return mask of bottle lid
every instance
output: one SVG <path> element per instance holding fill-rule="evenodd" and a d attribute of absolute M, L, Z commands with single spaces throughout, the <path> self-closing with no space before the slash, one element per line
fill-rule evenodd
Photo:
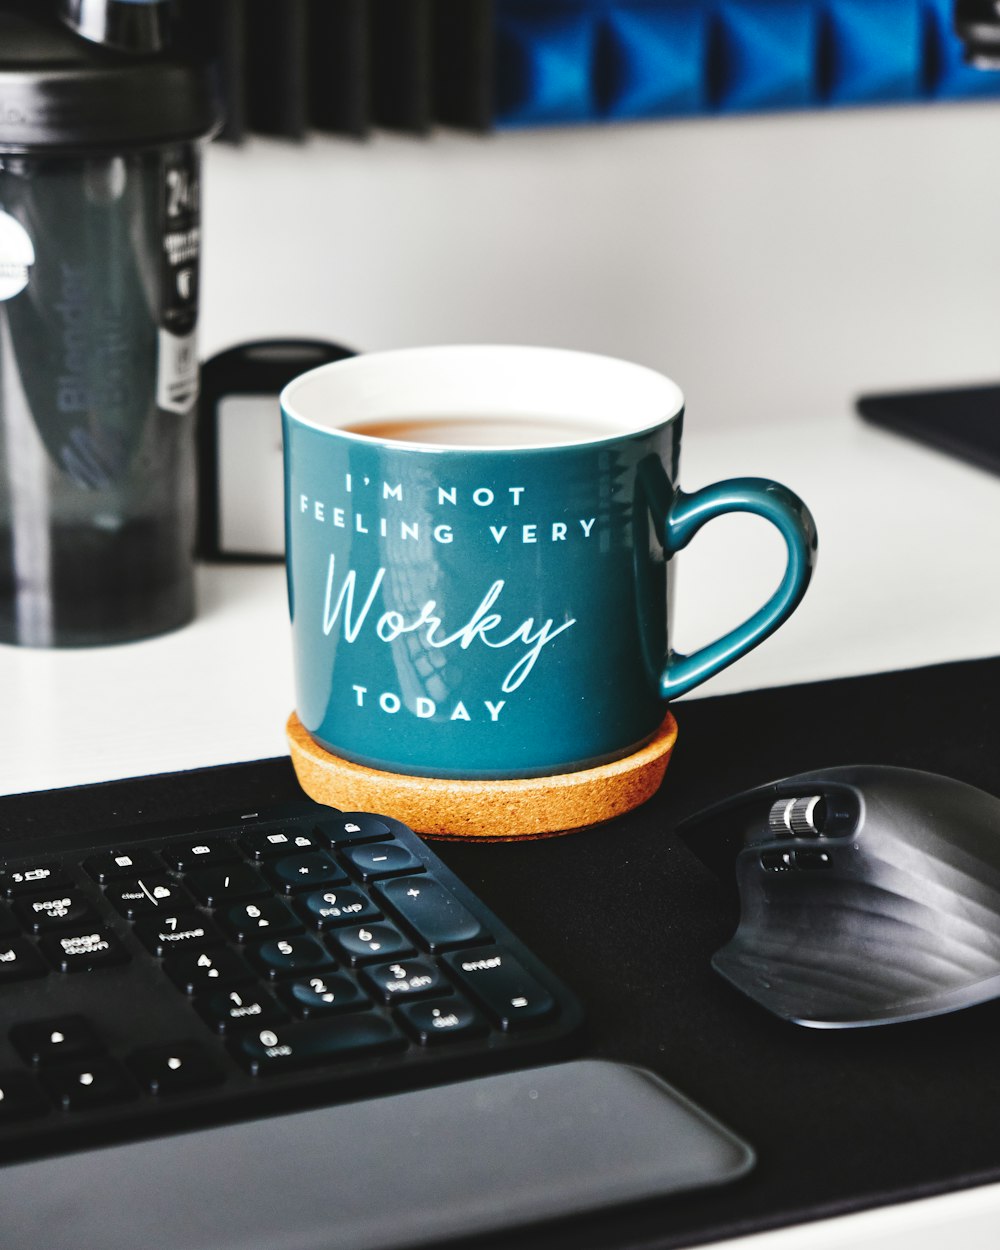
<path fill-rule="evenodd" d="M 37 151 L 115 149 L 125 146 L 154 146 L 209 136 L 221 123 L 221 102 L 214 75 L 206 63 L 175 54 L 140 56 L 119 53 L 80 37 L 65 27 L 20 9 L 0 10 L 0 152 L 33 153 Z"/>
<path fill-rule="evenodd" d="M 83 37 L 108 47 L 131 53 L 149 53 L 163 51 L 170 43 L 169 0 L 60 0 L 59 13 L 61 20 Z"/>

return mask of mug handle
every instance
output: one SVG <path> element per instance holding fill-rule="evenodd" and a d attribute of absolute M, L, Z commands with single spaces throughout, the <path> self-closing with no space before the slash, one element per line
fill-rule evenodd
<path fill-rule="evenodd" d="M 658 458 L 650 458 L 641 465 L 648 505 L 657 536 L 667 558 L 684 548 L 707 521 L 728 513 L 745 512 L 765 518 L 779 530 L 787 546 L 787 562 L 782 580 L 776 591 L 755 614 L 714 642 L 688 655 L 669 650 L 659 678 L 659 694 L 665 700 L 673 699 L 697 686 L 759 644 L 782 624 L 801 601 L 811 577 L 816 558 L 817 536 L 814 519 L 803 501 L 783 485 L 765 478 L 735 478 L 716 483 L 689 494 L 680 490 L 672 491 Z"/>

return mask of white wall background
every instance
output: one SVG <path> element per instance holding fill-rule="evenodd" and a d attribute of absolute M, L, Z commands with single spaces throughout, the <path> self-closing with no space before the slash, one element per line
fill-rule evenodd
<path fill-rule="evenodd" d="M 714 426 L 792 420 L 842 409 L 862 390 L 1000 379 L 1000 104 L 969 103 L 501 133 L 487 138 L 442 131 L 426 141 L 381 133 L 368 143 L 316 137 L 303 146 L 258 139 L 240 150 L 214 144 L 207 153 L 202 348 L 205 356 L 242 339 L 276 335 L 321 335 L 364 349 L 450 341 L 516 341 L 566 346 L 624 355 L 670 372 L 687 392 L 690 420 Z"/>

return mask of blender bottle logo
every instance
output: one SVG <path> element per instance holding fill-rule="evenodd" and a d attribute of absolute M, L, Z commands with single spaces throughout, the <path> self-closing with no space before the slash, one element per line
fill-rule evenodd
<path fill-rule="evenodd" d="M 16 295 L 28 285 L 30 268 L 35 260 L 34 248 L 28 234 L 16 219 L 0 209 L 0 302 Z"/>

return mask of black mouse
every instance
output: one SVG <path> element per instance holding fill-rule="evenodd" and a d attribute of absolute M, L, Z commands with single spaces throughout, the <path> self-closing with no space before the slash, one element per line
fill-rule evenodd
<path fill-rule="evenodd" d="M 742 914 L 735 935 L 712 958 L 714 968 L 742 992 L 784 1020 L 819 1028 L 850 1028 L 919 1019 L 974 1005 L 1000 996 L 1000 799 L 970 785 L 934 773 L 884 766 L 857 765 L 803 773 L 747 791 L 692 816 L 677 831 L 703 862 L 731 881 L 734 867 Z"/>

